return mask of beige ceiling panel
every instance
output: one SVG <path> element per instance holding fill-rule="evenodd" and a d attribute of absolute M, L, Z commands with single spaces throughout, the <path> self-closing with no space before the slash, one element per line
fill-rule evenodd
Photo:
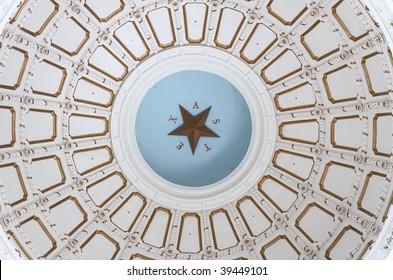
<path fill-rule="evenodd" d="M 355 251 L 356 245 L 361 242 L 362 232 L 350 225 L 344 228 L 333 241 L 326 251 L 325 256 L 327 259 L 342 260 L 353 257 L 353 254 L 351 257 L 351 252 Z"/>
<path fill-rule="evenodd" d="M 30 167 L 30 171 L 36 188 L 43 193 L 45 193 L 63 185 L 66 181 L 66 175 L 64 171 L 62 162 L 58 156 L 52 155 L 53 156 L 48 156 L 37 158 L 32 159 Z"/>
<path fill-rule="evenodd" d="M 278 35 L 265 25 L 261 23 L 255 24 L 255 26 L 244 45 L 240 53 L 241 58 L 250 64 L 255 64 L 278 40 Z"/>
<path fill-rule="evenodd" d="M 38 2 L 32 10 L 33 12 L 27 19 L 24 23 L 21 29 L 25 32 L 33 36 L 37 36 L 43 33 L 43 32 L 59 10 L 59 5 L 56 1 L 52 0 L 43 0 Z"/>
<path fill-rule="evenodd" d="M 11 164 L 6 164 L 0 165 L 0 177 L 2 180 L 4 187 L 5 194 L 9 204 L 13 207 L 27 200 L 28 194 L 24 180 L 22 174 L 21 168 L 18 164 L 14 163 L 9 163 Z"/>
<path fill-rule="evenodd" d="M 303 45 L 306 49 L 310 56 L 315 60 L 319 61 L 336 53 L 340 50 L 340 43 L 338 38 L 329 28 L 327 24 L 322 22 L 323 21 L 318 20 L 304 33 L 301 36 L 301 41 Z M 324 36 L 320 36 L 321 33 Z"/>
<path fill-rule="evenodd" d="M 102 207 L 106 204 L 111 200 L 125 188 L 127 184 L 127 181 L 123 174 L 119 172 L 114 172 L 107 176 L 88 186 L 87 187 L 87 192 L 89 196 L 90 196 L 92 200 L 98 207 Z"/>
<path fill-rule="evenodd" d="M 358 209 L 372 217 L 376 217 L 377 213 L 376 212 L 377 208 L 381 202 L 381 197 L 383 192 L 385 188 L 388 183 L 386 179 L 386 174 L 381 173 L 372 171 L 363 177 L 365 177 L 364 181 L 362 185 L 360 196 L 358 200 Z"/>
<path fill-rule="evenodd" d="M 287 49 L 282 52 L 276 57 L 266 66 L 261 70 L 261 76 L 268 85 L 273 85 L 301 71 L 302 69 L 302 64 L 298 58 L 292 50 Z"/>
<path fill-rule="evenodd" d="M 217 46 L 226 49 L 230 49 L 233 45 L 240 32 L 244 22 L 246 18 L 243 13 L 231 8 L 225 7 L 227 8 L 222 9 L 219 16 L 217 29 L 214 41 Z"/>
<path fill-rule="evenodd" d="M 13 107 L 5 106 L 0 106 L 0 121 L 1 119 L 0 128 L 0 149 L 9 148 L 14 146 L 17 140 L 16 137 L 16 113 Z"/>
<path fill-rule="evenodd" d="M 387 83 L 386 75 L 384 67 L 382 64 L 382 60 L 380 56 L 382 54 L 379 52 L 375 52 L 366 56 L 362 60 L 362 66 L 365 76 L 368 90 L 372 96 L 376 96 L 387 95 L 389 92 L 389 87 Z"/>
<path fill-rule="evenodd" d="M 16 47 L 12 47 L 8 55 L 7 61 L 13 62 L 11 63 L 7 63 L 5 67 L 0 74 L 0 88 L 6 89 L 15 90 L 20 87 L 27 64 L 29 57 L 27 52 L 21 49 Z"/>
<path fill-rule="evenodd" d="M 147 57 L 150 53 L 150 50 L 143 37 L 140 31 L 135 22 L 127 22 L 119 28 L 114 32 L 114 37 L 135 61 L 140 61 Z"/>
<path fill-rule="evenodd" d="M 51 219 L 55 225 L 57 230 L 61 233 L 66 235 L 71 236 L 75 233 L 86 223 L 88 219 L 88 215 L 78 200 L 78 199 L 72 196 L 69 196 L 49 206 L 49 212 Z"/>
<path fill-rule="evenodd" d="M 98 106 L 107 108 L 111 106 L 114 98 L 114 91 L 110 89 L 99 83 L 84 77 L 79 79 L 75 88 L 74 93 L 74 101 L 79 102 L 92 106 Z"/>
<path fill-rule="evenodd" d="M 120 250 L 120 246 L 118 242 L 106 232 L 101 230 L 97 230 L 87 238 L 87 239 L 80 247 L 84 258 L 87 259 L 102 260 L 115 259 L 117 255 Z"/>
<path fill-rule="evenodd" d="M 317 103 L 313 88 L 310 83 L 306 82 L 293 87 L 283 91 L 278 92 L 274 97 L 274 101 L 276 106 L 278 110 L 282 112 L 294 110 L 298 110 L 311 108 L 315 107 Z"/>
<path fill-rule="evenodd" d="M 358 86 L 356 77 L 357 71 L 352 69 L 348 65 L 344 65 L 328 72 L 323 75 L 323 81 L 324 87 L 326 91 L 328 101 L 332 103 L 339 103 L 344 102 L 353 101 L 357 100 L 360 90 Z"/>
<path fill-rule="evenodd" d="M 176 37 L 173 24 L 173 20 L 171 11 L 168 7 L 165 7 L 154 10 L 147 13 L 146 17 L 150 28 L 156 41 L 158 46 L 162 48 L 166 48 L 174 45 L 176 41 Z"/>
<path fill-rule="evenodd" d="M 111 148 L 106 146 L 91 148 L 75 151 L 72 156 L 78 173 L 83 176 L 84 175 L 100 168 L 104 166 L 113 162 L 114 157 Z"/>
<path fill-rule="evenodd" d="M 123 0 L 110 0 L 112 1 L 104 0 L 86 0 L 85 4 L 84 5 L 87 10 L 100 22 L 106 22 L 116 15 L 117 14 L 122 11 L 125 5 Z"/>
<path fill-rule="evenodd" d="M 214 211 L 209 215 L 214 245 L 217 250 L 224 250 L 228 249 L 237 245 L 240 241 L 233 224 L 228 213 L 225 209 L 221 209 Z"/>
<path fill-rule="evenodd" d="M 91 33 L 85 28 L 83 24 L 78 21 L 72 16 L 64 21 L 56 32 L 51 40 L 51 45 L 56 48 L 65 53 L 71 56 L 73 56 L 79 53 L 89 39 Z"/>
<path fill-rule="evenodd" d="M 298 193 L 294 190 L 279 180 L 271 176 L 266 176 L 259 182 L 258 187 L 259 191 L 268 199 L 270 203 L 276 207 L 281 213 L 288 211 L 296 201 L 298 197 Z"/>
<path fill-rule="evenodd" d="M 128 68 L 126 64 L 119 58 L 118 58 L 107 46 L 103 45 L 96 48 L 96 49 L 90 57 L 87 64 L 95 70 L 116 81 L 120 81 L 124 79 L 128 72 Z"/>
<path fill-rule="evenodd" d="M 298 260 L 301 254 L 294 244 L 290 241 L 286 235 L 279 235 L 271 241 L 262 247 L 261 251 L 261 255 L 264 260 Z"/>
<path fill-rule="evenodd" d="M 143 233 L 141 237 L 144 243 L 159 248 L 163 248 L 166 246 L 169 229 L 172 217 L 172 214 L 170 210 L 161 207 L 154 210 Z"/>
<path fill-rule="evenodd" d="M 363 38 L 369 34 L 366 28 L 358 15 L 357 15 L 349 2 L 343 0 L 339 0 L 332 8 L 333 14 L 336 19 L 341 26 L 348 37 L 353 41 L 357 41 Z"/>
<path fill-rule="evenodd" d="M 310 177 L 311 173 L 314 163 L 313 157 L 293 152 L 282 150 L 278 150 L 275 154 L 273 160 L 273 166 L 290 175 L 301 181 L 306 181 Z"/>
<path fill-rule="evenodd" d="M 34 74 L 31 81 L 31 88 L 34 94 L 52 97 L 57 97 L 61 94 L 66 80 L 67 74 L 66 69 L 50 61 L 45 59 L 37 64 L 34 71 Z"/>
<path fill-rule="evenodd" d="M 262 210 L 260 205 L 251 197 L 245 197 L 238 201 L 236 206 L 251 236 L 255 237 L 258 236 L 267 230 L 272 226 L 272 219 Z"/>
<path fill-rule="evenodd" d="M 330 131 L 331 145 L 335 148 L 348 150 L 353 151 L 358 151 L 362 144 L 362 137 L 363 133 L 362 131 L 363 125 L 362 121 L 358 115 L 352 115 L 348 116 L 336 117 L 332 119 L 330 127 Z"/>
<path fill-rule="evenodd" d="M 182 216 L 179 231 L 177 250 L 183 253 L 195 254 L 200 252 L 203 250 L 202 245 L 202 236 L 201 223 L 201 219 L 199 215 L 195 213 L 187 213 Z"/>
<path fill-rule="evenodd" d="M 47 258 L 57 247 L 57 243 L 54 237 L 52 236 L 47 227 L 50 226 L 45 224 L 42 219 L 36 216 L 31 216 L 31 217 L 21 222 L 20 223 L 20 228 L 23 232 L 25 236 L 28 236 L 28 238 L 32 243 L 35 249 L 40 253 L 42 257 Z"/>
<path fill-rule="evenodd" d="M 321 178 L 319 185 L 321 190 L 324 192 L 341 201 L 344 201 L 351 193 L 354 189 L 355 182 L 356 176 L 356 170 L 354 166 L 333 161 L 331 161 L 326 165 Z"/>
<path fill-rule="evenodd" d="M 391 124 L 393 119 L 391 113 L 381 113 L 375 115 L 373 119 L 372 134 L 372 148 L 375 155 L 387 157 L 391 157 L 392 143 L 392 128 Z"/>
<path fill-rule="evenodd" d="M 284 140 L 302 143 L 303 144 L 309 144 L 314 145 L 319 142 L 319 122 L 313 118 L 308 120 L 299 120 L 295 121 L 283 122 L 279 125 L 279 136 Z"/>
<path fill-rule="evenodd" d="M 130 232 L 139 218 L 146 206 L 147 202 L 145 197 L 139 193 L 133 193 L 127 197 L 115 211 L 111 214 L 110 218 L 113 223 L 122 230 L 126 232 Z"/>
<path fill-rule="evenodd" d="M 293 1 L 283 0 L 270 0 L 267 6 L 268 12 L 278 20 L 282 23 L 286 25 L 293 25 L 307 10 L 306 1 L 300 0 Z"/>
<path fill-rule="evenodd" d="M 298 217 L 295 222 L 295 226 L 310 242 L 315 243 L 322 241 L 327 237 L 334 224 L 335 219 L 334 214 L 329 211 L 316 203 L 309 203 L 306 207 Z"/>
<path fill-rule="evenodd" d="M 76 139 L 87 138 L 98 137 L 107 135 L 109 132 L 109 122 L 106 117 L 94 116 L 79 114 L 72 114 L 69 118 L 69 123 L 68 127 L 69 131 L 69 134 L 72 139 Z"/>
<path fill-rule="evenodd" d="M 30 144 L 39 144 L 56 141 L 57 136 L 58 127 L 57 122 L 57 116 L 55 112 L 56 111 L 37 109 L 31 109 L 26 113 L 25 129 L 24 133 L 27 140 Z"/>
<path fill-rule="evenodd" d="M 185 25 L 186 38 L 188 42 L 193 43 L 199 43 L 203 42 L 206 38 L 206 30 L 208 19 L 208 12 L 209 10 L 207 5 L 202 3 L 188 3 L 183 6 L 184 23 Z"/>

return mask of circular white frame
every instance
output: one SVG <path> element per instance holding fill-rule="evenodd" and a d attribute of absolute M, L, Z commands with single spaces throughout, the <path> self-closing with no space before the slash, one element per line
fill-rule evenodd
<path fill-rule="evenodd" d="M 111 118 L 111 134 L 113 148 L 117 159 L 124 173 L 138 190 L 151 199 L 168 207 L 173 207 L 183 210 L 202 210 L 220 207 L 232 201 L 247 192 L 251 186 L 257 184 L 273 155 L 276 132 L 276 123 L 274 109 L 271 99 L 260 77 L 246 64 L 239 59 L 221 50 L 202 46 L 184 46 L 165 50 L 148 59 L 135 69 L 126 80 L 116 97 Z M 138 148 L 135 133 L 135 122 L 138 108 L 144 96 L 156 82 L 169 75 L 183 70 L 202 70 L 221 76 L 233 84 L 241 92 L 249 107 L 252 121 L 252 135 L 250 145 L 245 157 L 238 167 L 230 175 L 216 183 L 204 187 L 196 188 L 184 187 L 170 182 L 157 175 L 146 163 Z"/>

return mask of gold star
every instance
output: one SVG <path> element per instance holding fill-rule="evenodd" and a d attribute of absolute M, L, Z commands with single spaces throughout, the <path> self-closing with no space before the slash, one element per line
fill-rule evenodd
<path fill-rule="evenodd" d="M 207 127 L 205 123 L 208 117 L 211 107 L 208 108 L 195 116 L 191 114 L 185 109 L 180 105 L 179 106 L 183 120 L 183 124 L 168 134 L 169 135 L 183 136 L 187 136 L 191 147 L 192 153 L 194 154 L 199 141 L 200 137 L 221 137 Z"/>

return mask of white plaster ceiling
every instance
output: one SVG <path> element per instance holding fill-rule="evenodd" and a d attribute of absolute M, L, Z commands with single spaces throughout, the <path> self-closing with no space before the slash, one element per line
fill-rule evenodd
<path fill-rule="evenodd" d="M 390 207 L 393 203 L 391 182 L 392 174 L 392 52 L 382 31 L 360 0 L 326 0 L 196 1 L 58 0 L 24 0 L 17 3 L 4 28 L 0 43 L 0 135 L 1 225 L 8 241 L 22 259 L 361 259 L 366 257 L 391 219 Z M 273 155 L 266 169 L 258 177 L 258 183 L 249 185 L 246 193 L 219 207 L 187 211 L 165 205 L 148 196 L 124 174 L 113 151 L 110 129 L 112 106 L 125 79 L 146 60 L 169 49 L 186 45 L 205 46 L 223 51 L 242 60 L 263 82 L 274 105 L 277 132 Z"/>

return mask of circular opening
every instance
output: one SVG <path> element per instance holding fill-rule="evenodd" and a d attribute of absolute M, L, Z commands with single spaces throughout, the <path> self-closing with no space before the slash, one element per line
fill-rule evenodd
<path fill-rule="evenodd" d="M 163 78 L 149 89 L 143 99 L 138 109 L 135 127 L 136 138 L 139 150 L 144 159 L 153 171 L 166 180 L 174 184 L 191 187 L 200 187 L 213 184 L 223 179 L 229 175 L 239 166 L 246 154 L 251 141 L 252 129 L 251 115 L 247 104 L 239 90 L 224 78 L 209 72 L 190 70 L 175 73 Z"/>

